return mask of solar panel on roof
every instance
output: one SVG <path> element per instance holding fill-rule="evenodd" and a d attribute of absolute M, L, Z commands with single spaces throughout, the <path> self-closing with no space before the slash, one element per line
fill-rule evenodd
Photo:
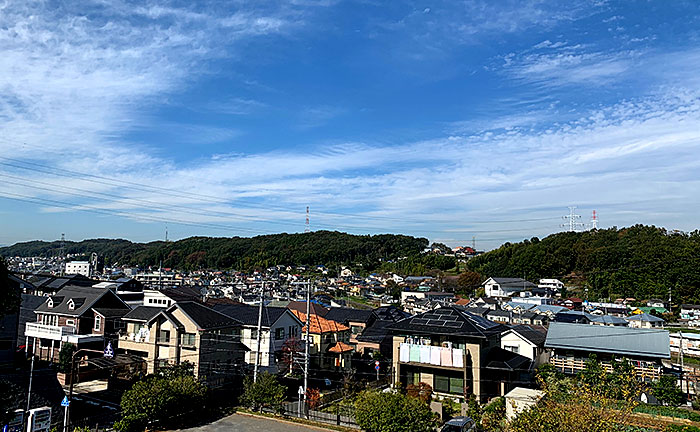
<path fill-rule="evenodd" d="M 427 319 L 419 318 L 414 318 L 411 320 L 411 324 L 422 325 L 427 325 L 428 321 Z"/>
<path fill-rule="evenodd" d="M 422 315 L 422 318 L 429 319 L 439 319 L 440 317 L 440 315 L 431 313 L 427 313 Z"/>
<path fill-rule="evenodd" d="M 449 321 L 444 323 L 444 326 L 450 328 L 462 328 L 463 324 L 464 324 L 463 322 Z"/>

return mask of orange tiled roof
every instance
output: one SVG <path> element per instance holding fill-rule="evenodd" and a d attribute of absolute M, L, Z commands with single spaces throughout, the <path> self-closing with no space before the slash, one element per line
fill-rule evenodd
<path fill-rule="evenodd" d="M 315 314 L 310 314 L 309 320 L 310 326 L 309 332 L 316 334 L 349 330 L 349 327 L 335 321 L 324 318 Z M 306 314 L 295 310 L 291 310 L 299 319 L 302 323 L 306 323 Z M 304 325 L 302 332 L 306 332 L 306 326 Z"/>
<path fill-rule="evenodd" d="M 340 341 L 335 344 L 335 345 L 328 349 L 329 352 L 337 353 L 341 353 L 349 351 L 353 351 L 354 349 L 353 347 L 341 341 Z"/>

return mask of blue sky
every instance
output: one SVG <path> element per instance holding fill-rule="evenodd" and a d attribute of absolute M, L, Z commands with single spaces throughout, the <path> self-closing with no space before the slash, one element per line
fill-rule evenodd
<path fill-rule="evenodd" d="M 33 239 L 116 237 L 140 241 L 162 239 L 167 225 L 171 240 L 194 235 L 224 236 L 303 231 L 306 205 L 311 207 L 311 227 L 365 234 L 385 232 L 412 234 L 453 245 L 475 242 L 480 249 L 560 231 L 568 206 L 574 206 L 587 224 L 594 209 L 600 214 L 600 227 L 654 224 L 672 229 L 695 230 L 700 209 L 700 4 L 694 1 L 498 1 L 395 2 L 318 0 L 202 2 L 98 1 L 65 2 L 9 0 L 0 5 L 0 220 L 0 245 Z"/>

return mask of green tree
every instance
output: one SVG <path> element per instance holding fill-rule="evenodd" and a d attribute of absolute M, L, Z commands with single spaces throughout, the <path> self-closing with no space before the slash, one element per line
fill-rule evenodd
<path fill-rule="evenodd" d="M 18 312 L 18 308 L 21 300 L 21 293 L 17 290 L 11 289 L 9 278 L 9 273 L 6 264 L 0 256 L 0 317 L 14 312 Z"/>
<path fill-rule="evenodd" d="M 72 360 L 73 355 L 77 350 L 76 346 L 71 343 L 64 343 L 59 352 L 59 358 L 58 367 L 59 371 L 66 374 L 71 372 Z"/>
<path fill-rule="evenodd" d="M 483 279 L 481 274 L 477 272 L 473 271 L 465 271 L 460 274 L 458 278 L 457 284 L 459 288 L 458 294 L 468 295 L 472 295 L 480 285 Z"/>
<path fill-rule="evenodd" d="M 437 425 L 437 417 L 430 409 L 428 405 L 419 400 L 400 393 L 391 392 L 387 393 L 371 390 L 361 392 L 355 403 L 356 410 L 355 415 L 356 420 L 361 429 L 368 432 L 433 432 Z"/>
<path fill-rule="evenodd" d="M 660 401 L 665 404 L 676 406 L 681 404 L 684 396 L 682 390 L 678 387 L 677 382 L 678 378 L 672 375 L 662 375 L 659 380 L 652 384 L 652 394 Z"/>
<path fill-rule="evenodd" d="M 243 403 L 254 410 L 263 410 L 263 408 L 271 408 L 278 412 L 282 412 L 282 407 L 285 400 L 285 387 L 279 383 L 274 375 L 266 372 L 259 373 L 256 383 L 251 377 L 246 377 L 244 381 L 244 392 L 242 399 Z"/>
<path fill-rule="evenodd" d="M 401 287 L 393 280 L 391 279 L 386 282 L 386 293 L 392 296 L 392 298 L 396 299 L 400 299 L 401 295 Z"/>
<path fill-rule="evenodd" d="M 142 432 L 146 427 L 167 428 L 175 427 L 185 423 L 187 418 L 195 418 L 206 409 L 207 388 L 192 376 L 179 376 L 172 378 L 166 378 L 158 376 L 151 376 L 145 380 L 135 383 L 132 388 L 124 393 L 121 400 L 122 419 L 115 424 L 115 429 L 121 432 Z"/>

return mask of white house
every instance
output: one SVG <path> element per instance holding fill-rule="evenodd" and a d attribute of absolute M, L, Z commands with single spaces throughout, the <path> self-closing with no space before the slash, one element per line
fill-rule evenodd
<path fill-rule="evenodd" d="M 501 348 L 521 355 L 527 357 L 533 362 L 533 366 L 537 366 L 548 361 L 544 348 L 544 344 L 546 337 L 546 331 L 541 331 L 529 326 L 523 325 L 517 325 L 501 334 Z"/>
<path fill-rule="evenodd" d="M 268 307 L 263 307 L 259 368 L 263 371 L 267 371 L 271 373 L 276 373 L 288 366 L 280 361 L 285 342 L 289 340 L 295 340 L 298 349 L 303 350 L 302 336 L 301 331 L 303 324 L 289 309 L 281 307 Z M 259 306 L 240 304 L 215 304 L 212 309 L 243 322 L 241 334 L 241 342 L 251 350 L 246 353 L 245 361 L 251 369 L 255 366 L 257 349 L 257 329 L 259 313 Z"/>
<path fill-rule="evenodd" d="M 536 287 L 536 285 L 522 278 L 495 278 L 491 277 L 485 281 L 482 285 L 485 290 L 486 297 L 508 297 L 517 296 L 520 292 L 532 290 L 531 289 Z"/>
<path fill-rule="evenodd" d="M 557 279 L 540 279 L 539 282 L 538 286 L 539 288 L 548 289 L 554 291 L 559 291 L 564 288 L 564 286 L 563 282 L 562 282 Z"/>

